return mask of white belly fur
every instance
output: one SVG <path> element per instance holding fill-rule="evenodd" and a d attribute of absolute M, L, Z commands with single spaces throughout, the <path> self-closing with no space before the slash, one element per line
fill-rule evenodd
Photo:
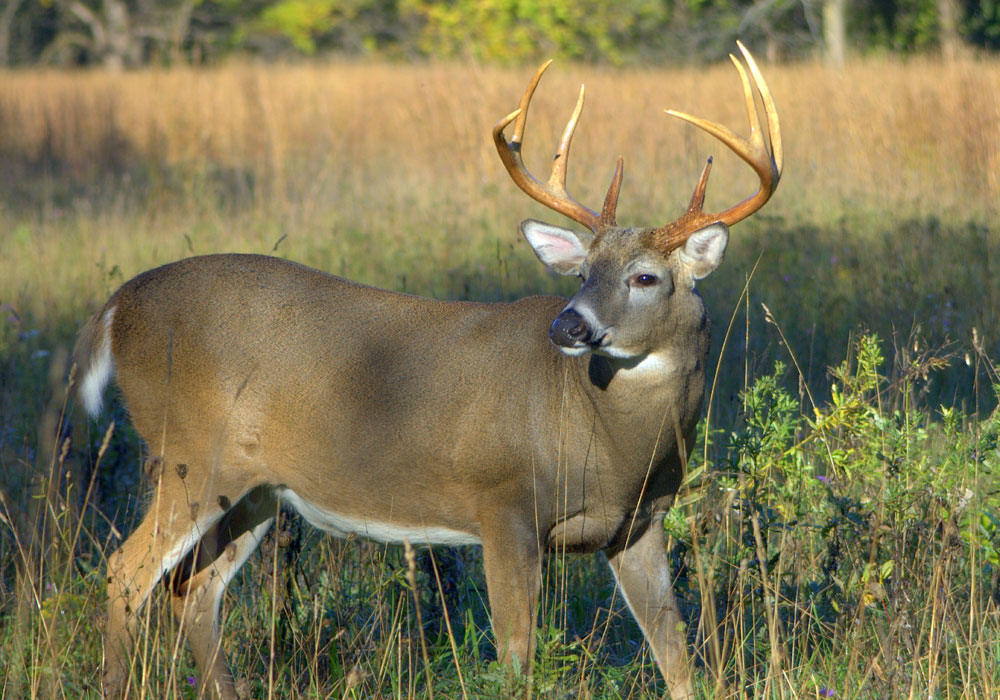
<path fill-rule="evenodd" d="M 277 492 L 282 501 L 293 508 L 313 526 L 340 537 L 345 537 L 351 534 L 386 543 L 402 543 L 404 539 L 415 545 L 424 545 L 437 544 L 455 546 L 459 545 L 480 544 L 479 538 L 471 534 L 437 526 L 423 526 L 403 525 L 344 515 L 327 510 L 308 502 L 289 489 L 281 489 Z"/>

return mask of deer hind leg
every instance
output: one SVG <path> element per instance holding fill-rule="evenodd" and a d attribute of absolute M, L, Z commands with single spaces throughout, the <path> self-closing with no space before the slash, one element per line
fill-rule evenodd
<path fill-rule="evenodd" d="M 235 700 L 236 695 L 233 677 L 227 665 L 221 643 L 221 628 L 219 622 L 219 610 L 225 588 L 256 548 L 274 520 L 278 506 L 270 487 L 259 487 L 247 493 L 202 539 L 201 543 L 176 570 L 172 584 L 172 604 L 175 616 L 186 635 L 201 677 L 199 683 L 210 697 L 220 700 Z"/>
<path fill-rule="evenodd" d="M 149 462 L 150 475 L 157 484 L 148 512 L 135 530 L 109 558 L 107 579 L 108 609 L 105 637 L 104 683 L 106 697 L 120 698 L 127 689 L 140 612 L 150 593 L 163 576 L 177 565 L 198 542 L 203 534 L 222 518 L 224 510 L 217 505 L 201 508 L 191 502 L 180 470 L 162 469 L 163 461 L 154 457 Z"/>
<path fill-rule="evenodd" d="M 670 697 L 676 700 L 693 698 L 687 649 L 687 637 L 672 586 L 662 515 L 654 518 L 642 534 L 628 542 L 623 548 L 607 552 L 609 563 L 625 599 L 652 650 L 656 662 L 667 684 Z"/>

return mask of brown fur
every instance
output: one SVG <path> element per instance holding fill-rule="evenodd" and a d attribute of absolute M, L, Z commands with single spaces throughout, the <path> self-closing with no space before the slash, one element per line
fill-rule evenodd
<path fill-rule="evenodd" d="M 669 376 L 633 378 L 602 356 L 565 357 L 547 340 L 547 328 L 566 300 L 534 296 L 508 304 L 439 302 L 366 287 L 278 259 L 243 254 L 191 258 L 144 273 L 124 285 L 82 331 L 75 355 L 84 373 L 101 342 L 103 313 L 114 308 L 111 343 L 118 382 L 135 425 L 161 468 L 147 518 L 110 560 L 106 685 L 111 694 L 122 692 L 135 617 L 161 572 L 149 564 L 169 555 L 174 566 L 190 551 L 195 527 L 205 532 L 197 562 L 183 564 L 190 573 L 214 571 L 174 590 L 200 667 L 220 697 L 232 697 L 232 679 L 218 653 L 218 636 L 210 619 L 226 582 L 257 544 L 251 531 L 266 527 L 276 510 L 275 489 L 286 488 L 339 515 L 412 528 L 439 527 L 482 541 L 489 593 L 500 647 L 525 660 L 531 655 L 541 553 L 553 545 L 581 552 L 605 550 L 616 562 L 639 543 L 656 556 L 642 565 L 657 576 L 655 613 L 644 625 L 668 679 L 685 684 L 685 655 L 664 658 L 667 646 L 683 649 L 682 639 L 668 642 L 679 619 L 670 593 L 662 584 L 667 564 L 659 521 L 672 499 L 700 410 L 708 329 L 700 299 L 691 311 L 669 316 L 658 333 L 680 371 Z M 631 604 L 648 600 L 648 580 L 626 592 Z M 671 624 L 654 622 L 666 613 Z"/>

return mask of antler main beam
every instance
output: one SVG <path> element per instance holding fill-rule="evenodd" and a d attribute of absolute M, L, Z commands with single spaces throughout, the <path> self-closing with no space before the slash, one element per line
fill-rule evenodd
<path fill-rule="evenodd" d="M 615 214 L 623 173 L 623 159 L 619 157 L 613 179 L 606 196 L 602 210 L 599 214 L 573 199 L 567 192 L 566 181 L 569 152 L 574 132 L 583 108 L 585 91 L 582 85 L 577 103 L 563 133 L 548 180 L 544 183 L 533 176 L 524 165 L 521 150 L 528 109 L 535 90 L 543 74 L 553 61 L 549 60 L 540 66 L 529 83 L 516 110 L 497 122 L 493 129 L 493 138 L 500 157 L 509 175 L 522 190 L 535 200 L 596 232 L 601 228 L 615 225 Z M 504 129 L 514 121 L 514 132 L 509 142 L 504 135 Z"/>
<path fill-rule="evenodd" d="M 754 85 L 762 98 L 766 117 L 768 138 L 765 140 L 755 103 L 753 89 L 746 71 L 736 57 L 730 54 L 730 58 L 736 67 L 742 84 L 751 134 L 747 140 L 724 126 L 670 108 L 667 113 L 690 123 L 717 138 L 753 168 L 761 181 L 758 190 L 744 201 L 719 213 L 707 213 L 702 210 L 711 162 L 710 158 L 699 180 L 687 212 L 679 219 L 655 230 L 654 237 L 660 247 L 667 251 L 680 247 L 692 233 L 714 222 L 721 222 L 732 225 L 750 216 L 767 202 L 777 187 L 783 167 L 783 151 L 779 121 L 773 98 L 753 57 L 741 42 L 736 42 L 752 76 Z"/>

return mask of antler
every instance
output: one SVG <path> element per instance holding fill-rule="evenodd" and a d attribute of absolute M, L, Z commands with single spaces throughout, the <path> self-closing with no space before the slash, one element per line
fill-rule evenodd
<path fill-rule="evenodd" d="M 497 122 L 493 129 L 493 138 L 502 162 L 514 182 L 526 193 L 535 200 L 596 232 L 602 228 L 615 225 L 615 212 L 623 174 L 623 158 L 618 159 L 616 169 L 600 215 L 572 198 L 566 190 L 566 175 L 571 141 L 584 104 L 584 89 L 582 85 L 576 106 L 564 131 L 553 164 L 551 175 L 546 183 L 539 181 L 526 168 L 522 160 L 521 147 L 529 104 L 542 75 L 553 61 L 549 60 L 540 66 L 528 85 L 517 110 Z M 516 119 L 514 133 L 509 143 L 503 133 L 505 128 Z"/>
<path fill-rule="evenodd" d="M 740 62 L 730 53 L 730 58 L 738 70 L 742 84 L 751 129 L 749 140 L 735 134 L 727 127 L 674 110 L 666 110 L 668 114 L 687 121 L 719 139 L 754 169 L 760 179 L 760 185 L 757 191 L 744 201 L 720 213 L 707 213 L 702 210 L 712 159 L 708 160 L 697 185 L 687 212 L 679 219 L 655 230 L 653 234 L 654 245 L 667 252 L 678 248 L 696 231 L 712 223 L 719 222 L 732 225 L 750 216 L 767 202 L 777 187 L 783 167 L 783 153 L 778 116 L 772 96 L 760 71 L 750 52 L 739 40 L 737 44 L 752 74 L 754 84 L 761 95 L 767 119 L 768 136 L 771 146 L 768 152 L 747 73 Z"/>

